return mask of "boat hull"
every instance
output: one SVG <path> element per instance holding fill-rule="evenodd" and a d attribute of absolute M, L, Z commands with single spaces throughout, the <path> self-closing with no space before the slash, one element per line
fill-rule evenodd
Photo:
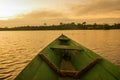
<path fill-rule="evenodd" d="M 120 68 L 110 62 L 92 51 L 85 47 L 81 45 L 67 37 L 63 35 L 62 35 L 59 37 L 51 43 L 45 48 L 37 55 L 36 56 L 22 71 L 15 79 L 16 80 L 120 80 Z"/>

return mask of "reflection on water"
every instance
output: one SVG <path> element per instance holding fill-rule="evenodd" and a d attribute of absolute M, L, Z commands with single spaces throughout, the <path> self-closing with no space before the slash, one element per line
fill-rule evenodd
<path fill-rule="evenodd" d="M 102 56 L 119 66 L 120 66 L 120 52 L 119 54 L 120 48 L 120 40 L 119 33 L 120 35 L 120 30 L 95 30 L 97 31 L 91 30 L 74 30 L 70 31 L 1 31 L 0 34 L 0 78 L 7 80 L 13 80 L 24 67 L 34 58 L 36 54 L 46 46 L 52 41 L 59 36 L 59 35 L 64 34 L 71 38 L 77 42 L 83 45 L 92 50 L 98 54 Z"/>

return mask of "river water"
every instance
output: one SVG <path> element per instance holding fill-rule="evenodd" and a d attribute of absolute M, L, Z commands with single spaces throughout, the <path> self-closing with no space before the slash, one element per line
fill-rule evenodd
<path fill-rule="evenodd" d="M 116 65 L 120 67 L 120 30 L 65 30 L 61 31 L 58 30 L 54 31 L 1 31 L 0 34 L 0 79 L 9 80 L 13 80 L 20 72 L 38 53 L 40 51 L 45 47 L 51 42 L 55 39 L 62 34 L 64 34 L 70 38 L 81 44 L 86 47 L 92 50 L 98 54 L 102 56 L 110 61 Z"/>

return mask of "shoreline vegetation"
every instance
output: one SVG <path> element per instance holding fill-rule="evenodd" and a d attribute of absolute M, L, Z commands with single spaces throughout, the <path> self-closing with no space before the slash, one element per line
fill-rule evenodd
<path fill-rule="evenodd" d="M 28 26 L 30 25 L 25 26 L 21 26 L 9 28 L 8 27 L 0 28 L 0 31 L 12 31 L 27 30 L 105 30 L 116 29 L 120 29 L 120 23 L 116 23 L 112 25 L 106 24 L 98 24 L 96 23 L 92 24 L 88 24 L 85 22 L 81 23 L 77 23 L 77 24 L 73 22 L 71 23 L 61 23 L 58 25 L 49 25 L 49 26 L 45 23 L 44 22 L 44 26 Z"/>

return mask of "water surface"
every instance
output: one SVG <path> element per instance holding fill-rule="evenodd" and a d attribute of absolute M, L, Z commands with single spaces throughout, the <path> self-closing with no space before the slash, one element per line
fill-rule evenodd
<path fill-rule="evenodd" d="M 57 30 L 58 31 L 1 31 L 0 34 L 0 78 L 2 78 L 6 80 L 13 80 L 19 73 L 38 53 L 40 51 L 51 42 L 55 39 L 62 34 L 64 34 L 68 36 L 70 38 L 83 45 L 92 50 L 98 54 L 102 56 L 107 59 L 113 63 L 118 66 L 120 66 L 120 30 L 68 30 L 70 31 L 65 30 L 61 31 Z"/>

